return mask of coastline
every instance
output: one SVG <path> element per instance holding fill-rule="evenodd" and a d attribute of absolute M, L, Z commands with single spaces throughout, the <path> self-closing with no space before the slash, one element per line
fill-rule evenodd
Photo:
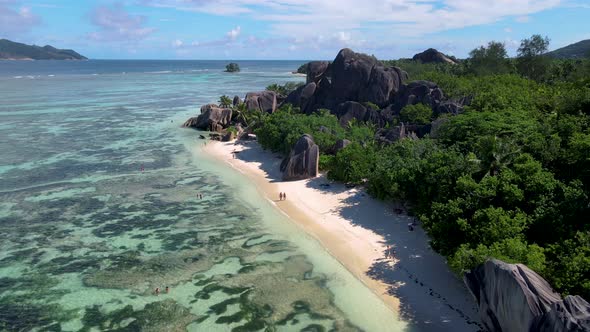
<path fill-rule="evenodd" d="M 416 328 L 420 331 L 438 331 L 450 329 L 457 331 L 479 331 L 474 301 L 462 282 L 450 272 L 443 257 L 432 251 L 428 245 L 428 237 L 419 226 L 411 233 L 406 225 L 413 219 L 405 215 L 393 213 L 393 206 L 369 197 L 363 190 L 356 188 L 349 189 L 342 184 L 329 182 L 324 176 L 301 181 L 281 182 L 279 169 L 280 157 L 264 150 L 255 142 L 212 142 L 202 147 L 202 151 L 217 160 L 226 163 L 252 181 L 263 196 L 294 223 L 319 242 L 322 247 L 368 288 L 379 297 L 391 311 L 397 313 L 400 320 L 409 323 L 410 329 Z M 387 245 L 395 249 L 395 259 L 386 258 Z M 287 192 L 287 201 L 278 201 L 279 192 Z M 238 152 L 234 159 L 232 151 Z"/>

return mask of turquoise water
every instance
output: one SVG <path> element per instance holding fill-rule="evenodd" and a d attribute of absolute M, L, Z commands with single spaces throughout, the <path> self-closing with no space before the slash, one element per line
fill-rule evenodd
<path fill-rule="evenodd" d="M 109 61 L 65 62 L 0 62 L 0 261 L 0 330 L 73 331 L 126 330 L 131 331 L 251 331 L 264 330 L 291 331 L 402 331 L 404 327 L 380 300 L 319 246 L 264 200 L 240 174 L 199 154 L 197 132 L 179 127 L 185 119 L 197 113 L 200 105 L 216 101 L 221 94 L 244 96 L 247 91 L 259 90 L 270 84 L 302 80 L 288 73 L 299 66 L 300 62 L 246 62 L 239 74 L 222 73 L 223 62 Z"/>

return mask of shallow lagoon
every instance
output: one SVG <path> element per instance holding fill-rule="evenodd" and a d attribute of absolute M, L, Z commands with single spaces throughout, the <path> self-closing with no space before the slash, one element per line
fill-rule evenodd
<path fill-rule="evenodd" d="M 270 83 L 301 79 L 288 74 L 298 63 L 255 63 L 238 75 L 224 74 L 213 65 L 187 62 L 181 70 L 96 74 L 66 71 L 60 62 L 52 76 L 30 75 L 0 76 L 1 118 L 0 166 L 0 330 L 79 331 L 106 330 L 252 331 L 266 329 L 283 331 L 400 331 L 403 327 L 381 301 L 309 237 L 263 199 L 242 175 L 199 154 L 196 132 L 178 128 L 185 118 L 197 113 L 199 105 L 216 101 L 219 95 L 261 89 Z M 153 294 L 158 286 L 162 294 Z"/>

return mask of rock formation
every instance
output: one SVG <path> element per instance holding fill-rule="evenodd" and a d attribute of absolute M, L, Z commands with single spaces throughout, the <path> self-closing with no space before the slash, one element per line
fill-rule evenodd
<path fill-rule="evenodd" d="M 221 108 L 214 104 L 208 104 L 201 107 L 201 114 L 197 117 L 193 117 L 187 120 L 183 125 L 183 127 L 190 127 L 199 129 L 204 130 L 215 131 L 219 132 L 230 125 L 232 117 L 232 110 L 228 108 Z"/>
<path fill-rule="evenodd" d="M 330 63 L 326 61 L 312 61 L 307 64 L 307 69 L 306 73 L 307 73 L 306 83 L 318 83 L 322 79 L 327 77 L 326 73 L 329 73 Z"/>
<path fill-rule="evenodd" d="M 394 114 L 398 114 L 405 105 L 414 105 L 420 103 L 430 106 L 434 111 L 444 98 L 444 93 L 434 82 L 419 80 L 421 81 L 415 81 L 403 86 L 395 97 L 395 101 L 391 107 Z"/>
<path fill-rule="evenodd" d="M 414 55 L 412 59 L 424 63 L 445 63 L 456 64 L 457 62 L 449 57 L 433 48 L 430 48 L 422 52 Z"/>
<path fill-rule="evenodd" d="M 298 140 L 288 156 L 281 163 L 280 169 L 283 173 L 283 181 L 299 180 L 316 177 L 318 175 L 319 159 L 319 147 L 314 142 L 312 136 L 305 134 L 298 139 Z"/>
<path fill-rule="evenodd" d="M 259 110 L 262 112 L 272 113 L 276 110 L 277 106 L 277 94 L 273 91 L 263 91 L 259 92 L 251 92 L 246 95 L 244 102 L 249 110 Z"/>
<path fill-rule="evenodd" d="M 338 140 L 337 140 L 333 147 L 330 150 L 331 153 L 335 155 L 336 154 L 340 151 L 345 148 L 352 143 L 350 141 L 346 139 L 340 139 Z"/>
<path fill-rule="evenodd" d="M 526 331 L 545 332 L 590 331 L 590 304 L 578 296 L 568 296 L 563 300 L 542 277 L 522 264 L 508 264 L 501 261 L 492 259 L 487 261 L 470 272 L 465 274 L 464 281 L 477 302 L 482 323 L 490 332 L 521 332 Z"/>
<path fill-rule="evenodd" d="M 366 54 L 356 53 L 349 49 L 345 48 L 339 52 L 331 66 L 331 79 L 330 100 L 325 105 L 337 105 L 346 101 L 351 101 L 370 102 L 382 107 L 386 106 L 392 101 L 395 94 L 401 86 L 404 75 L 400 69 L 392 68 L 386 68 L 375 58 Z"/>
<path fill-rule="evenodd" d="M 240 97 L 236 95 L 235 95 L 232 101 L 232 105 L 235 107 L 236 107 L 241 104 L 242 104 L 242 101 Z"/>

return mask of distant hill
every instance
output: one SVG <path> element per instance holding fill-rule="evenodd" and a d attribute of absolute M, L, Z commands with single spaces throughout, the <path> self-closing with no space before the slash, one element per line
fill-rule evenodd
<path fill-rule="evenodd" d="M 590 39 L 584 40 L 555 50 L 547 53 L 550 57 L 565 59 L 578 59 L 588 57 L 590 57 Z"/>
<path fill-rule="evenodd" d="M 72 50 L 66 49 L 58 49 L 49 45 L 44 46 L 42 47 L 34 45 L 28 45 L 21 43 L 15 42 L 5 39 L 0 39 L 0 59 L 31 60 L 86 60 L 87 58 Z"/>

